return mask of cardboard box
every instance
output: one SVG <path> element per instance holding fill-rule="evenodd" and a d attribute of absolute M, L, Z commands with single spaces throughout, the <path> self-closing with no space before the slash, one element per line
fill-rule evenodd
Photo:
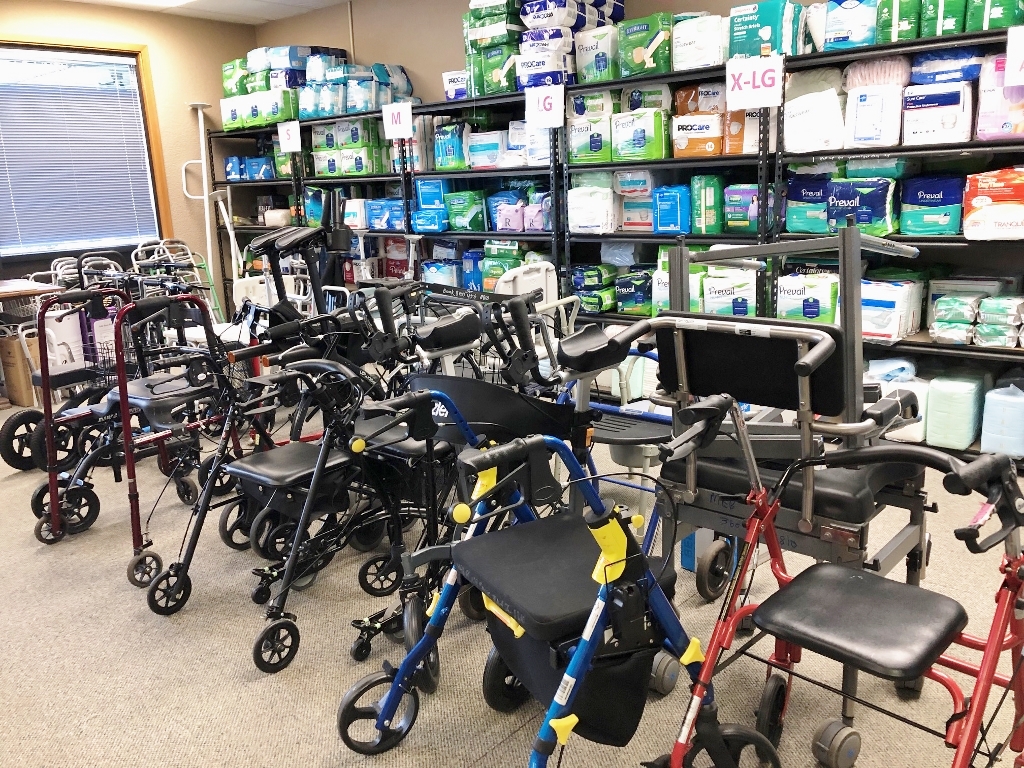
<path fill-rule="evenodd" d="M 36 404 L 31 381 L 31 371 L 18 336 L 0 337 L 0 362 L 2 366 L 4 377 L 4 383 L 8 398 L 13 405 L 32 407 Z M 37 340 L 34 338 L 26 340 L 33 359 L 32 368 L 37 370 L 39 366 L 39 352 Z"/>

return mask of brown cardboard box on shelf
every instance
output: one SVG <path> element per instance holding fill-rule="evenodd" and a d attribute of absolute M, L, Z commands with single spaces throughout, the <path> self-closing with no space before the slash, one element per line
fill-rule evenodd
<path fill-rule="evenodd" d="M 0 337 L 0 362 L 3 366 L 4 382 L 8 400 L 15 405 L 32 407 L 35 403 L 31 382 L 31 371 L 20 341 L 17 336 Z M 33 357 L 33 368 L 38 369 L 39 353 L 37 339 L 32 338 L 27 340 L 28 347 Z"/>

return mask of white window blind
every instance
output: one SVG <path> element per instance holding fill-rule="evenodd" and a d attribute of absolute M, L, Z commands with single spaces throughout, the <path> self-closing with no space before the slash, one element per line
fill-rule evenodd
<path fill-rule="evenodd" d="M 0 257 L 128 246 L 159 235 L 148 148 L 135 57 L 0 47 Z"/>

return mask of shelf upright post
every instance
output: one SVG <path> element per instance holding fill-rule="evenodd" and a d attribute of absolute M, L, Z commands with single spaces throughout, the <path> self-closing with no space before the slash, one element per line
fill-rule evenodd
<path fill-rule="evenodd" d="M 854 216 L 850 214 L 847 218 L 847 226 L 839 231 L 839 249 L 838 256 L 840 275 L 840 324 L 844 331 L 843 344 L 845 402 L 846 407 L 842 417 L 848 424 L 860 421 L 864 403 L 862 378 L 863 356 L 861 303 L 861 233 L 854 220 Z M 848 436 L 844 438 L 847 449 L 857 447 L 864 441 L 858 436 Z"/>
<path fill-rule="evenodd" d="M 295 197 L 297 222 L 298 226 L 305 226 L 304 197 L 304 186 L 303 182 L 304 170 L 302 166 L 302 153 L 291 152 L 291 170 L 292 190 Z"/>
<path fill-rule="evenodd" d="M 556 271 L 560 273 L 564 261 L 566 272 L 568 269 L 566 249 L 564 259 L 559 248 L 560 226 L 562 218 L 559 214 L 561 210 L 561 199 L 558 169 L 563 168 L 561 148 L 564 143 L 564 127 L 550 130 L 549 163 L 549 179 L 550 201 L 552 214 L 551 227 L 551 240 L 552 254 L 555 259 Z M 566 237 L 565 248 L 568 244 Z M 562 294 L 560 289 L 559 298 Z"/>
<path fill-rule="evenodd" d="M 565 127 L 558 129 L 561 139 L 559 143 L 558 160 L 562 168 L 562 193 L 558 202 L 557 217 L 562 226 L 563 248 L 563 259 L 559 262 L 563 268 L 560 272 L 560 294 L 563 299 L 572 295 L 571 270 L 571 257 L 570 230 L 568 224 L 568 193 L 571 188 L 571 177 L 568 162 L 567 142 L 565 138 Z M 557 240 L 558 226 L 553 222 L 552 227 Z M 552 211 L 556 210 L 553 204 Z"/>

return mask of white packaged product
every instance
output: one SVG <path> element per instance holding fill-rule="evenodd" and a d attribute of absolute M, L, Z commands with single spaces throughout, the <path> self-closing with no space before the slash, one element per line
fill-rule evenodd
<path fill-rule="evenodd" d="M 550 163 L 550 129 L 540 128 L 528 128 L 527 137 L 527 165 L 532 167 L 541 166 L 548 166 Z"/>
<path fill-rule="evenodd" d="M 451 71 L 442 73 L 443 88 L 446 100 L 452 100 L 463 99 L 467 97 L 467 90 L 468 72 L 465 70 Z"/>
<path fill-rule="evenodd" d="M 611 188 L 618 194 L 625 196 L 650 196 L 653 192 L 654 184 L 651 172 L 647 171 L 614 171 Z"/>
<path fill-rule="evenodd" d="M 566 193 L 568 227 L 570 232 L 590 234 L 610 234 L 618 229 L 619 217 L 620 213 L 615 194 L 609 189 L 598 187 L 573 187 Z"/>
<path fill-rule="evenodd" d="M 517 86 L 520 90 L 531 87 L 564 83 L 568 69 L 567 60 L 571 57 L 562 53 L 542 52 L 530 54 L 521 54 L 515 57 L 516 76 Z"/>
<path fill-rule="evenodd" d="M 599 19 L 597 9 L 582 2 L 578 3 L 573 0 L 533 0 L 522 5 L 521 18 L 524 24 L 530 29 L 563 26 L 577 30 L 585 27 L 590 28 L 596 26 Z"/>
<path fill-rule="evenodd" d="M 1003 388 L 991 390 L 986 394 L 980 448 L 982 452 L 1003 453 L 1017 459 L 1024 457 L 1024 393 L 1014 385 Z"/>
<path fill-rule="evenodd" d="M 844 147 L 845 137 L 845 124 L 838 94 L 832 88 L 827 90 L 811 93 L 786 101 L 784 120 L 784 141 L 787 152 L 808 153 L 824 150 L 839 150 Z"/>
<path fill-rule="evenodd" d="M 567 97 L 566 113 L 568 117 L 583 117 L 608 116 L 620 111 L 621 91 L 605 90 L 571 95 Z"/>
<path fill-rule="evenodd" d="M 587 30 L 582 30 L 575 34 L 575 52 L 577 72 L 580 82 L 587 83 L 618 79 L 619 75 L 618 50 L 618 28 L 613 25 Z"/>
<path fill-rule="evenodd" d="M 984 393 L 984 381 L 981 377 L 963 376 L 939 376 L 932 380 L 929 391 L 926 434 L 928 445 L 956 450 L 967 450 L 978 436 Z"/>
<path fill-rule="evenodd" d="M 848 93 L 845 121 L 846 132 L 845 147 L 850 148 L 886 147 L 899 145 L 902 119 L 903 87 L 896 85 L 878 85 L 853 88 Z"/>
<path fill-rule="evenodd" d="M 548 52 L 571 54 L 573 52 L 574 38 L 573 29 L 566 27 L 555 26 L 523 31 L 520 46 L 520 52 L 526 54 Z"/>
<path fill-rule="evenodd" d="M 621 196 L 621 213 L 620 218 L 622 231 L 648 233 L 653 232 L 653 199 L 649 196 Z"/>
<path fill-rule="evenodd" d="M 735 269 L 719 276 L 708 275 L 703 281 L 704 312 L 711 314 L 742 316 L 752 316 L 756 315 L 757 291 L 756 270 Z"/>
<path fill-rule="evenodd" d="M 760 126 L 760 109 L 731 111 L 726 112 L 725 123 L 725 133 L 723 153 L 727 155 L 742 154 L 754 154 L 758 152 Z M 771 108 L 769 119 L 769 151 L 774 153 L 776 146 L 778 121 L 777 116 L 777 108 Z"/>
<path fill-rule="evenodd" d="M 923 294 L 923 284 L 913 280 L 897 281 L 879 281 L 864 279 L 861 286 L 862 335 L 866 340 L 891 343 L 917 332 L 920 328 L 920 311 Z"/>
<path fill-rule="evenodd" d="M 499 167 L 500 161 L 507 148 L 508 131 L 487 131 L 489 132 L 470 133 L 468 145 L 470 167 L 476 169 L 491 169 Z"/>
<path fill-rule="evenodd" d="M 930 325 L 936 320 L 935 311 L 936 302 L 942 297 L 950 295 L 968 295 L 997 296 L 1013 288 L 997 278 L 960 278 L 933 279 L 928 283 L 927 302 L 927 314 L 926 321 Z"/>
<path fill-rule="evenodd" d="M 368 229 L 368 223 L 365 199 L 346 199 L 344 203 L 344 212 L 343 221 L 344 225 L 354 229 Z"/>
<path fill-rule="evenodd" d="M 509 121 L 506 150 L 500 159 L 499 164 L 503 168 L 527 166 L 527 147 L 529 136 L 526 121 Z"/>
<path fill-rule="evenodd" d="M 972 102 L 972 85 L 969 81 L 923 85 L 911 85 L 904 90 L 903 107 L 903 144 L 908 145 L 939 144 L 968 142 L 971 137 L 973 115 Z"/>
<path fill-rule="evenodd" d="M 676 21 L 673 26 L 672 37 L 672 67 L 675 71 L 694 69 L 703 67 L 720 66 L 724 63 L 727 51 L 723 49 L 723 17 L 716 15 L 705 15 Z M 724 26 L 728 35 L 728 22 L 724 21 Z"/>

